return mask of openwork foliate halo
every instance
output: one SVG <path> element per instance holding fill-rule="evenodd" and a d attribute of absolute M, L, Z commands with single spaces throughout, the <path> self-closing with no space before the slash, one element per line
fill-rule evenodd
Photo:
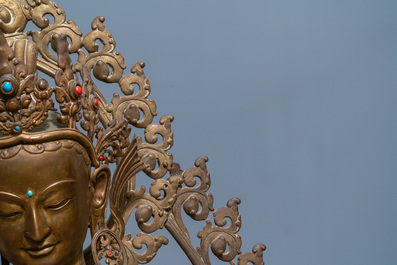
<path fill-rule="evenodd" d="M 112 164 L 117 164 L 107 188 L 106 199 L 108 203 L 90 212 L 91 247 L 84 251 L 86 265 L 99 264 L 102 258 L 109 264 L 146 264 L 152 260 L 161 246 L 168 243 L 168 239 L 161 235 L 154 236 L 150 234 L 165 228 L 179 244 L 193 264 L 211 264 L 210 251 L 217 258 L 230 264 L 263 264 L 263 252 L 266 247 L 262 244 L 255 245 L 251 252 L 241 253 L 242 240 L 237 234 L 241 226 L 241 217 L 238 211 L 239 198 L 228 200 L 226 207 L 217 210 L 213 209 L 213 197 L 208 191 L 211 181 L 206 165 L 207 157 L 199 157 L 192 168 L 183 171 L 173 160 L 172 154 L 168 152 L 173 144 L 173 134 L 171 130 L 172 115 L 161 116 L 158 125 L 152 122 L 157 113 L 155 100 L 149 98 L 151 88 L 143 70 L 146 63 L 139 62 L 132 66 L 129 73 L 125 74 L 124 58 L 119 52 L 115 52 L 115 40 L 105 26 L 103 17 L 96 17 L 91 24 L 92 31 L 84 35 L 73 21 L 67 20 L 65 13 L 59 5 L 49 0 L 0 0 L 0 134 L 0 159 L 8 159 L 24 148 L 38 153 L 62 148 L 62 141 L 69 141 L 66 145 L 82 147 L 87 153 L 95 174 Z M 197 234 L 201 245 L 193 247 L 188 229 L 182 219 L 183 214 L 196 221 L 203 221 L 204 228 Z M 121 94 L 115 93 L 109 103 L 94 83 L 105 82 L 120 88 Z M 134 236 L 125 232 L 125 225 L 133 212 L 140 232 Z M 134 186 L 139 171 L 152 179 L 150 188 Z M 130 136 L 131 131 L 143 130 L 144 137 Z M 38 77 L 38 72 L 45 73 L 55 84 Z M 38 29 L 25 32 L 27 23 L 33 23 Z M 35 190 L 28 189 L 25 195 L 35 200 Z M 77 54 L 77 61 L 73 62 L 69 54 Z M 146 244 L 146 251 L 142 253 L 136 251 Z M 110 216 L 106 216 L 107 204 L 110 210 Z M 49 21 L 48 16 L 53 17 L 53 24 Z M 97 41 L 102 43 L 103 47 L 99 48 Z M 135 91 L 133 84 L 140 88 Z M 214 221 L 209 220 L 211 214 Z"/>

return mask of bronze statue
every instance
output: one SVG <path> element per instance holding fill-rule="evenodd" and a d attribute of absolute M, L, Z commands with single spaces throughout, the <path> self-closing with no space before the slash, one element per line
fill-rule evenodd
<path fill-rule="evenodd" d="M 240 253 L 241 239 L 237 234 L 241 225 L 238 209 L 239 199 L 232 198 L 223 209 L 213 210 L 213 196 L 207 192 L 210 185 L 210 177 L 206 167 L 207 157 L 198 157 L 194 167 L 183 172 L 168 151 L 174 142 L 171 130 L 172 115 L 163 116 L 158 124 L 153 124 L 153 118 L 156 114 L 156 103 L 149 97 L 150 85 L 143 71 L 145 64 L 141 62 L 136 63 L 128 74 L 124 75 L 124 59 L 120 53 L 114 52 L 115 41 L 104 25 L 104 17 L 96 17 L 92 23 L 92 31 L 84 36 L 73 21 L 67 21 L 64 12 L 58 4 L 48 0 L 0 0 L 0 236 L 0 250 L 3 265 L 9 262 L 15 265 L 26 264 L 99 264 L 102 258 L 109 264 L 144 264 L 152 260 L 161 246 L 169 242 L 165 236 L 151 236 L 152 232 L 165 228 L 179 244 L 193 264 L 210 264 L 209 248 L 219 260 L 232 263 L 235 258 L 239 264 L 264 264 L 262 256 L 265 246 L 261 244 L 256 245 L 252 252 Z M 182 220 L 182 211 L 196 221 L 205 221 L 205 226 L 199 234 L 200 246 L 193 248 L 188 230 Z M 91 74 L 100 82 L 117 83 L 124 95 L 115 94 L 109 104 L 91 78 Z M 141 232 L 134 236 L 126 233 L 125 225 L 134 209 L 136 222 Z M 151 177 L 153 181 L 147 193 L 146 187 L 135 187 L 135 179 L 143 175 Z M 83 243 L 89 227 L 92 239 L 91 246 L 83 251 Z M 40 30 L 23 31 L 28 23 L 34 23 Z M 39 72 L 46 74 L 55 84 L 38 77 Z M 144 129 L 144 138 L 130 134 Z M 73 62 L 69 54 L 78 53 L 77 62 Z M 148 248 L 144 253 L 136 252 L 143 244 Z M 109 167 L 112 163 L 116 164 L 116 170 L 112 174 Z M 210 213 L 214 214 L 214 224 L 207 218 Z M 48 15 L 54 16 L 54 22 L 49 24 Z M 225 227 L 225 218 L 231 219 L 230 225 Z M 102 42 L 103 48 L 99 49 L 96 40 Z M 140 90 L 134 91 L 133 84 L 137 84 Z M 106 215 L 106 208 L 110 208 L 110 216 Z M 198 186 L 195 177 L 200 179 Z"/>

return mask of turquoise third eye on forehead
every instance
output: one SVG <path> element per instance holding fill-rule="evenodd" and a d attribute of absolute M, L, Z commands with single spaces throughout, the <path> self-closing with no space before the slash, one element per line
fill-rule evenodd
<path fill-rule="evenodd" d="M 33 193 L 30 189 L 27 193 L 29 197 L 32 197 L 33 195 Z"/>
<path fill-rule="evenodd" d="M 2 86 L 2 89 L 6 92 L 10 92 L 12 89 L 12 84 L 9 82 L 4 82 Z"/>

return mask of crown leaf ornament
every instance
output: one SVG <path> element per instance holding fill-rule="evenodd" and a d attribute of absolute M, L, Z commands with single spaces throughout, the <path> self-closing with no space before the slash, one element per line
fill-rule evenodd
<path fill-rule="evenodd" d="M 14 51 L 9 47 L 3 33 L 0 36 L 0 93 L 1 97 L 0 102 L 0 132 L 5 135 L 14 134 L 19 134 L 24 131 L 30 130 L 39 125 L 47 118 L 48 112 L 53 106 L 53 102 L 51 96 L 53 91 L 44 79 L 37 79 L 37 74 L 29 71 L 28 66 L 23 62 L 21 58 L 16 57 Z"/>
<path fill-rule="evenodd" d="M 83 252 L 86 265 L 100 264 L 102 259 L 108 264 L 145 264 L 151 261 L 162 246 L 168 244 L 169 240 L 165 235 L 173 237 L 194 265 L 210 265 L 213 258 L 232 264 L 263 264 L 263 251 L 267 248 L 262 244 L 255 245 L 251 252 L 241 253 L 242 240 L 237 233 L 241 227 L 241 217 L 238 210 L 239 199 L 233 197 L 224 208 L 215 210 L 213 206 L 214 198 L 208 191 L 212 182 L 206 166 L 208 158 L 204 156 L 198 158 L 191 169 L 182 170 L 169 151 L 173 144 L 173 134 L 171 130 L 172 116 L 166 115 L 160 118 L 158 124 L 153 122 L 157 107 L 155 101 L 149 98 L 151 86 L 144 72 L 145 63 L 139 62 L 133 65 L 126 74 L 123 54 L 115 51 L 116 42 L 105 26 L 103 17 L 96 17 L 91 24 L 92 30 L 84 35 L 73 21 L 67 19 L 64 11 L 59 5 L 49 0 L 0 0 L 0 159 L 9 159 L 22 150 L 37 154 L 62 148 L 73 148 L 80 153 L 87 152 L 88 162 L 93 168 L 93 175 L 110 172 L 109 165 L 115 164 L 115 169 L 106 189 L 105 203 L 93 209 L 90 214 L 91 245 Z M 197 235 L 200 241 L 199 247 L 193 245 L 188 227 L 184 222 L 183 215 L 203 223 L 203 229 Z M 109 83 L 120 89 L 108 103 L 99 88 L 101 82 Z M 126 225 L 131 216 L 140 231 L 134 235 L 126 232 Z M 150 187 L 136 187 L 136 178 L 149 177 L 152 182 Z M 28 23 L 33 24 L 37 29 L 24 32 Z M 74 63 L 70 54 L 76 54 L 78 60 Z M 138 251 L 144 244 L 147 248 L 144 252 Z M 153 231 L 164 235 L 152 236 Z M 48 82 L 38 74 L 47 76 Z M 34 191 L 29 190 L 30 194 L 34 197 Z M 51 23 L 47 16 L 54 18 Z M 110 213 L 106 216 L 106 207 Z M 103 43 L 100 48 L 97 42 Z"/>

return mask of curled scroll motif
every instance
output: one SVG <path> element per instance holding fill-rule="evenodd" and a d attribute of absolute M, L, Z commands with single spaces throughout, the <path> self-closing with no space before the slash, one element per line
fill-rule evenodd
<path fill-rule="evenodd" d="M 38 49 L 44 60 L 48 63 L 56 67 L 56 54 L 49 50 L 49 44 L 55 52 L 57 47 L 56 38 L 62 34 L 66 34 L 70 41 L 69 48 L 69 53 L 75 53 L 80 49 L 82 41 L 82 33 L 74 22 L 70 20 L 66 21 L 66 16 L 64 10 L 57 4 L 48 0 L 43 0 L 39 1 L 28 1 L 28 4 L 31 6 L 32 22 L 41 29 L 40 31 L 32 30 L 27 33 L 32 36 L 33 41 L 38 44 Z M 52 25 L 49 20 L 46 16 L 49 15 L 55 19 Z"/>
<path fill-rule="evenodd" d="M 109 83 L 114 83 L 119 81 L 122 76 L 123 71 L 126 67 L 124 63 L 124 57 L 118 52 L 113 52 L 116 45 L 115 41 L 111 33 L 106 28 L 103 23 L 106 19 L 100 15 L 93 20 L 91 25 L 92 31 L 85 35 L 82 45 L 88 52 L 87 56 L 82 49 L 78 50 L 78 64 L 76 64 L 76 69 L 81 70 L 81 66 L 85 64 L 90 70 L 92 69 L 94 75 L 98 80 Z M 98 39 L 103 45 L 102 49 L 99 50 L 99 46 L 96 42 Z M 112 71 L 110 73 L 109 66 Z"/>
<path fill-rule="evenodd" d="M 131 74 L 122 77 L 119 82 L 120 87 L 122 91 L 126 96 L 121 97 L 117 94 L 115 94 L 110 105 L 107 108 L 108 112 L 117 120 L 121 120 L 124 115 L 129 117 L 130 124 L 138 128 L 145 128 L 153 122 L 153 117 L 157 115 L 156 110 L 156 105 L 153 99 L 148 99 L 151 89 L 149 82 L 144 73 L 143 69 L 145 66 L 145 62 L 137 62 L 131 69 Z M 139 87 L 139 91 L 134 91 L 134 85 Z"/>
<path fill-rule="evenodd" d="M 162 236 L 158 236 L 152 237 L 150 234 L 140 233 L 132 239 L 130 234 L 126 235 L 124 239 L 123 238 L 123 243 L 125 247 L 128 259 L 128 265 L 145 264 L 152 260 L 156 256 L 157 252 L 162 245 L 167 245 L 169 241 L 166 237 Z M 138 254 L 134 249 L 142 249 L 143 245 L 146 245 L 146 250 L 143 254 Z"/>
<path fill-rule="evenodd" d="M 183 208 L 186 214 L 196 221 L 201 221 L 206 219 L 210 212 L 214 210 L 213 205 L 213 195 L 207 192 L 211 184 L 210 175 L 207 170 L 206 163 L 209 159 L 205 156 L 201 156 L 195 160 L 195 166 L 185 171 L 182 175 L 183 181 L 186 186 L 178 191 L 177 200 L 173 207 L 172 212 L 179 228 L 188 239 L 190 237 L 188 231 L 183 223 L 181 209 Z M 173 171 L 177 171 L 180 170 L 179 165 L 175 164 L 174 165 Z M 197 183 L 196 178 L 201 182 Z"/>
<path fill-rule="evenodd" d="M 125 76 L 119 81 L 120 87 L 122 91 L 125 95 L 133 95 L 135 91 L 133 86 L 134 84 L 138 85 L 139 89 L 138 92 L 135 93 L 134 98 L 147 98 L 149 95 L 151 91 L 151 87 L 150 86 L 149 81 L 146 77 L 143 70 L 146 64 L 143 62 L 138 62 L 132 66 L 131 70 L 131 74 Z"/>
<path fill-rule="evenodd" d="M 211 221 L 206 220 L 206 224 L 202 231 L 198 232 L 198 237 L 201 238 L 200 246 L 197 248 L 198 252 L 202 253 L 202 257 L 206 264 L 210 264 L 208 249 L 210 247 L 214 255 L 223 261 L 232 261 L 237 255 L 241 253 L 240 249 L 241 245 L 241 237 L 235 234 L 241 229 L 241 218 L 237 206 L 240 202 L 240 199 L 236 198 L 231 198 L 228 202 L 226 207 L 213 211 L 215 227 L 214 225 L 213 227 Z M 228 223 L 226 219 L 230 219 L 230 225 L 227 227 L 224 226 Z"/>
<path fill-rule="evenodd" d="M 136 209 L 135 218 L 138 226 L 143 232 L 150 233 L 163 228 L 168 218 L 168 213 L 175 201 L 178 188 L 182 184 L 182 179 L 177 176 L 173 176 L 168 179 L 158 179 L 153 181 L 149 190 L 149 193 L 145 193 L 147 189 L 143 186 L 136 190 L 128 191 L 126 195 L 129 202 L 124 206 L 123 215 L 124 220 L 126 223 L 133 210 Z"/>
<path fill-rule="evenodd" d="M 142 139 L 138 138 L 139 145 L 138 149 L 138 153 L 142 161 L 148 166 L 144 171 L 148 176 L 154 179 L 158 179 L 163 177 L 172 167 L 173 158 L 172 154 L 166 152 L 172 147 L 173 143 L 173 134 L 171 131 L 171 123 L 174 118 L 170 115 L 165 115 L 160 119 L 159 124 L 151 124 L 146 127 L 145 132 L 145 137 L 146 143 L 142 143 Z M 162 140 L 160 143 L 156 145 L 158 141 L 159 136 L 161 136 Z"/>
<path fill-rule="evenodd" d="M 156 114 L 155 109 L 156 109 L 156 105 L 154 101 L 150 99 L 137 99 L 130 96 L 125 96 L 121 97 L 116 92 L 113 96 L 111 104 L 107 106 L 107 111 L 112 114 L 112 115 L 116 120 L 120 120 L 124 117 L 128 119 L 130 124 L 138 128 L 144 128 L 153 122 L 153 118 Z"/>
<path fill-rule="evenodd" d="M 31 20 L 30 12 L 30 8 L 26 5 L 24 5 L 17 1 L 13 0 L 2 0 L 0 7 L 0 30 L 5 34 L 22 33 L 25 28 L 27 23 L 30 18 Z"/>

